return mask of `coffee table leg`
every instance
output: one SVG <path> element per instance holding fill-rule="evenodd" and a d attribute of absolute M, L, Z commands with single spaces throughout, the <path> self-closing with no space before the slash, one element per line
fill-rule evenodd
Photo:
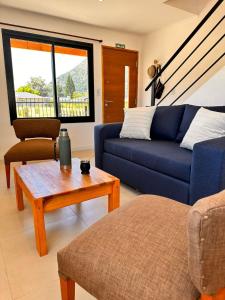
<path fill-rule="evenodd" d="M 47 244 L 45 226 L 44 216 L 43 199 L 39 199 L 37 200 L 33 200 L 33 209 L 34 225 L 35 229 L 36 245 L 37 250 L 40 256 L 43 256 L 47 254 Z"/>
<path fill-rule="evenodd" d="M 23 194 L 21 186 L 20 187 L 18 175 L 16 172 L 16 170 L 14 170 L 14 179 L 16 195 L 17 209 L 20 211 L 24 210 Z"/>
<path fill-rule="evenodd" d="M 116 180 L 113 182 L 112 193 L 108 195 L 108 212 L 110 212 L 119 207 L 120 205 L 120 181 L 118 180 Z"/>

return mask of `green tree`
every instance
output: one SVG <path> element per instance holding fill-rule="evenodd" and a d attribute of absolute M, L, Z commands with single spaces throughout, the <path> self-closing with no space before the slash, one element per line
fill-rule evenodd
<path fill-rule="evenodd" d="M 43 97 L 50 96 L 48 95 L 52 94 L 51 86 L 48 84 L 45 83 L 47 82 L 43 78 L 39 76 L 40 77 L 31 77 L 29 81 L 26 84 L 26 85 L 20 87 L 15 91 L 20 92 L 26 92 L 42 96 Z"/>
<path fill-rule="evenodd" d="M 82 92 L 77 91 L 73 92 L 72 98 L 74 99 L 83 97 L 87 96 L 87 92 Z"/>
<path fill-rule="evenodd" d="M 68 74 L 66 82 L 66 85 L 65 90 L 66 96 L 72 97 L 74 92 L 75 92 L 75 86 L 71 75 L 69 74 Z"/>
<path fill-rule="evenodd" d="M 47 96 L 49 97 L 53 97 L 53 84 L 51 81 L 50 83 L 46 85 Z"/>
<path fill-rule="evenodd" d="M 48 97 L 49 92 L 49 88 L 47 84 L 46 83 L 45 79 L 40 76 L 36 76 L 38 77 L 31 77 L 29 82 L 27 84 L 31 89 L 36 90 L 40 92 L 40 96 L 46 97 L 47 95 Z"/>
<path fill-rule="evenodd" d="M 58 97 L 62 97 L 65 96 L 64 93 L 62 85 L 58 82 L 57 83 L 57 95 Z"/>
<path fill-rule="evenodd" d="M 26 85 L 24 86 L 22 86 L 17 89 L 16 92 L 25 92 L 33 94 L 40 95 L 40 92 L 37 90 L 31 88 L 30 86 Z"/>

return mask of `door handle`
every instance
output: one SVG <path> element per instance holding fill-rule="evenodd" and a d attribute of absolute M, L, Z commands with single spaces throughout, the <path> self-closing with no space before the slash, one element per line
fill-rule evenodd
<path fill-rule="evenodd" d="M 105 100 L 105 103 L 113 103 L 113 101 L 109 100 Z"/>

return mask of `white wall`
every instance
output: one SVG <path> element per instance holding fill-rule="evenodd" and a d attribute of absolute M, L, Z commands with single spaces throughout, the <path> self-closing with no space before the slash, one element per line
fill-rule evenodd
<path fill-rule="evenodd" d="M 143 87 L 141 97 L 143 105 L 149 105 L 151 97 L 151 89 L 147 92 L 143 91 L 150 81 L 147 72 L 148 67 L 152 64 L 154 59 L 158 59 L 163 66 L 169 59 L 206 14 L 216 1 L 213 0 L 199 16 L 192 17 L 158 30 L 146 36 L 143 46 L 142 59 L 143 65 L 141 82 Z M 174 70 L 204 37 L 224 14 L 225 8 L 225 2 L 219 8 L 207 22 L 204 26 L 168 68 L 162 77 L 164 82 Z M 187 87 L 214 61 L 218 56 L 224 52 L 225 44 L 225 39 L 224 39 L 196 68 L 171 94 L 164 103 L 163 105 L 169 104 Z M 186 74 L 186 73 L 213 44 L 215 42 L 224 34 L 224 20 L 223 23 L 214 31 L 212 36 L 205 41 L 202 45 L 195 53 L 190 60 L 186 62 L 184 66 L 177 73 L 172 80 L 167 83 L 164 95 L 171 89 L 181 76 Z M 183 97 L 180 102 L 188 102 L 189 96 L 223 66 L 225 65 L 225 56 L 205 77 L 196 84 L 194 88 Z M 223 98 L 223 105 L 225 105 L 225 98 Z M 215 105 L 217 104 L 212 101 L 211 105 Z M 194 104 L 201 105 L 198 101 Z"/>
<path fill-rule="evenodd" d="M 73 150 L 88 149 L 93 148 L 93 131 L 94 125 L 102 122 L 102 94 L 101 51 L 101 45 L 115 46 L 115 42 L 124 43 L 128 49 L 137 50 L 141 54 L 142 44 L 143 37 L 132 34 L 113 31 L 97 27 L 61 19 L 23 11 L 14 9 L 0 7 L 0 21 L 27 26 L 68 33 L 101 39 L 103 39 L 103 43 L 94 42 L 94 69 L 95 91 L 95 123 L 64 124 L 63 126 L 68 128 L 71 138 Z M 2 158 L 7 149 L 18 141 L 15 137 L 12 126 L 10 124 L 7 93 L 2 41 L 0 37 L 0 128 L 1 132 L 0 147 L 0 160 Z M 139 56 L 139 65 L 141 65 L 141 55 Z M 15 27 L 13 29 L 21 31 L 22 30 Z"/>
<path fill-rule="evenodd" d="M 186 103 L 196 105 L 196 103 L 200 106 L 211 106 L 212 104 L 216 105 L 221 106 L 225 105 L 225 67 L 224 67 L 215 74 L 196 91 L 187 99 L 183 102 Z"/>

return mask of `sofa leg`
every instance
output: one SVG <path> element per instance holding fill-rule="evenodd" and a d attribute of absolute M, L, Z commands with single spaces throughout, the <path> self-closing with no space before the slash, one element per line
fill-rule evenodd
<path fill-rule="evenodd" d="M 26 165 L 27 163 L 28 162 L 24 161 L 23 160 L 22 165 Z"/>
<path fill-rule="evenodd" d="M 73 280 L 69 279 L 65 279 L 64 277 L 60 277 L 61 294 L 62 300 L 75 300 L 75 282 Z"/>
<path fill-rule="evenodd" d="M 210 296 L 206 295 L 202 295 L 201 298 L 201 300 L 225 300 L 225 288 L 223 289 L 222 289 L 215 295 Z"/>
<path fill-rule="evenodd" d="M 5 164 L 5 171 L 6 175 L 7 187 L 9 190 L 10 186 L 10 164 Z"/>

